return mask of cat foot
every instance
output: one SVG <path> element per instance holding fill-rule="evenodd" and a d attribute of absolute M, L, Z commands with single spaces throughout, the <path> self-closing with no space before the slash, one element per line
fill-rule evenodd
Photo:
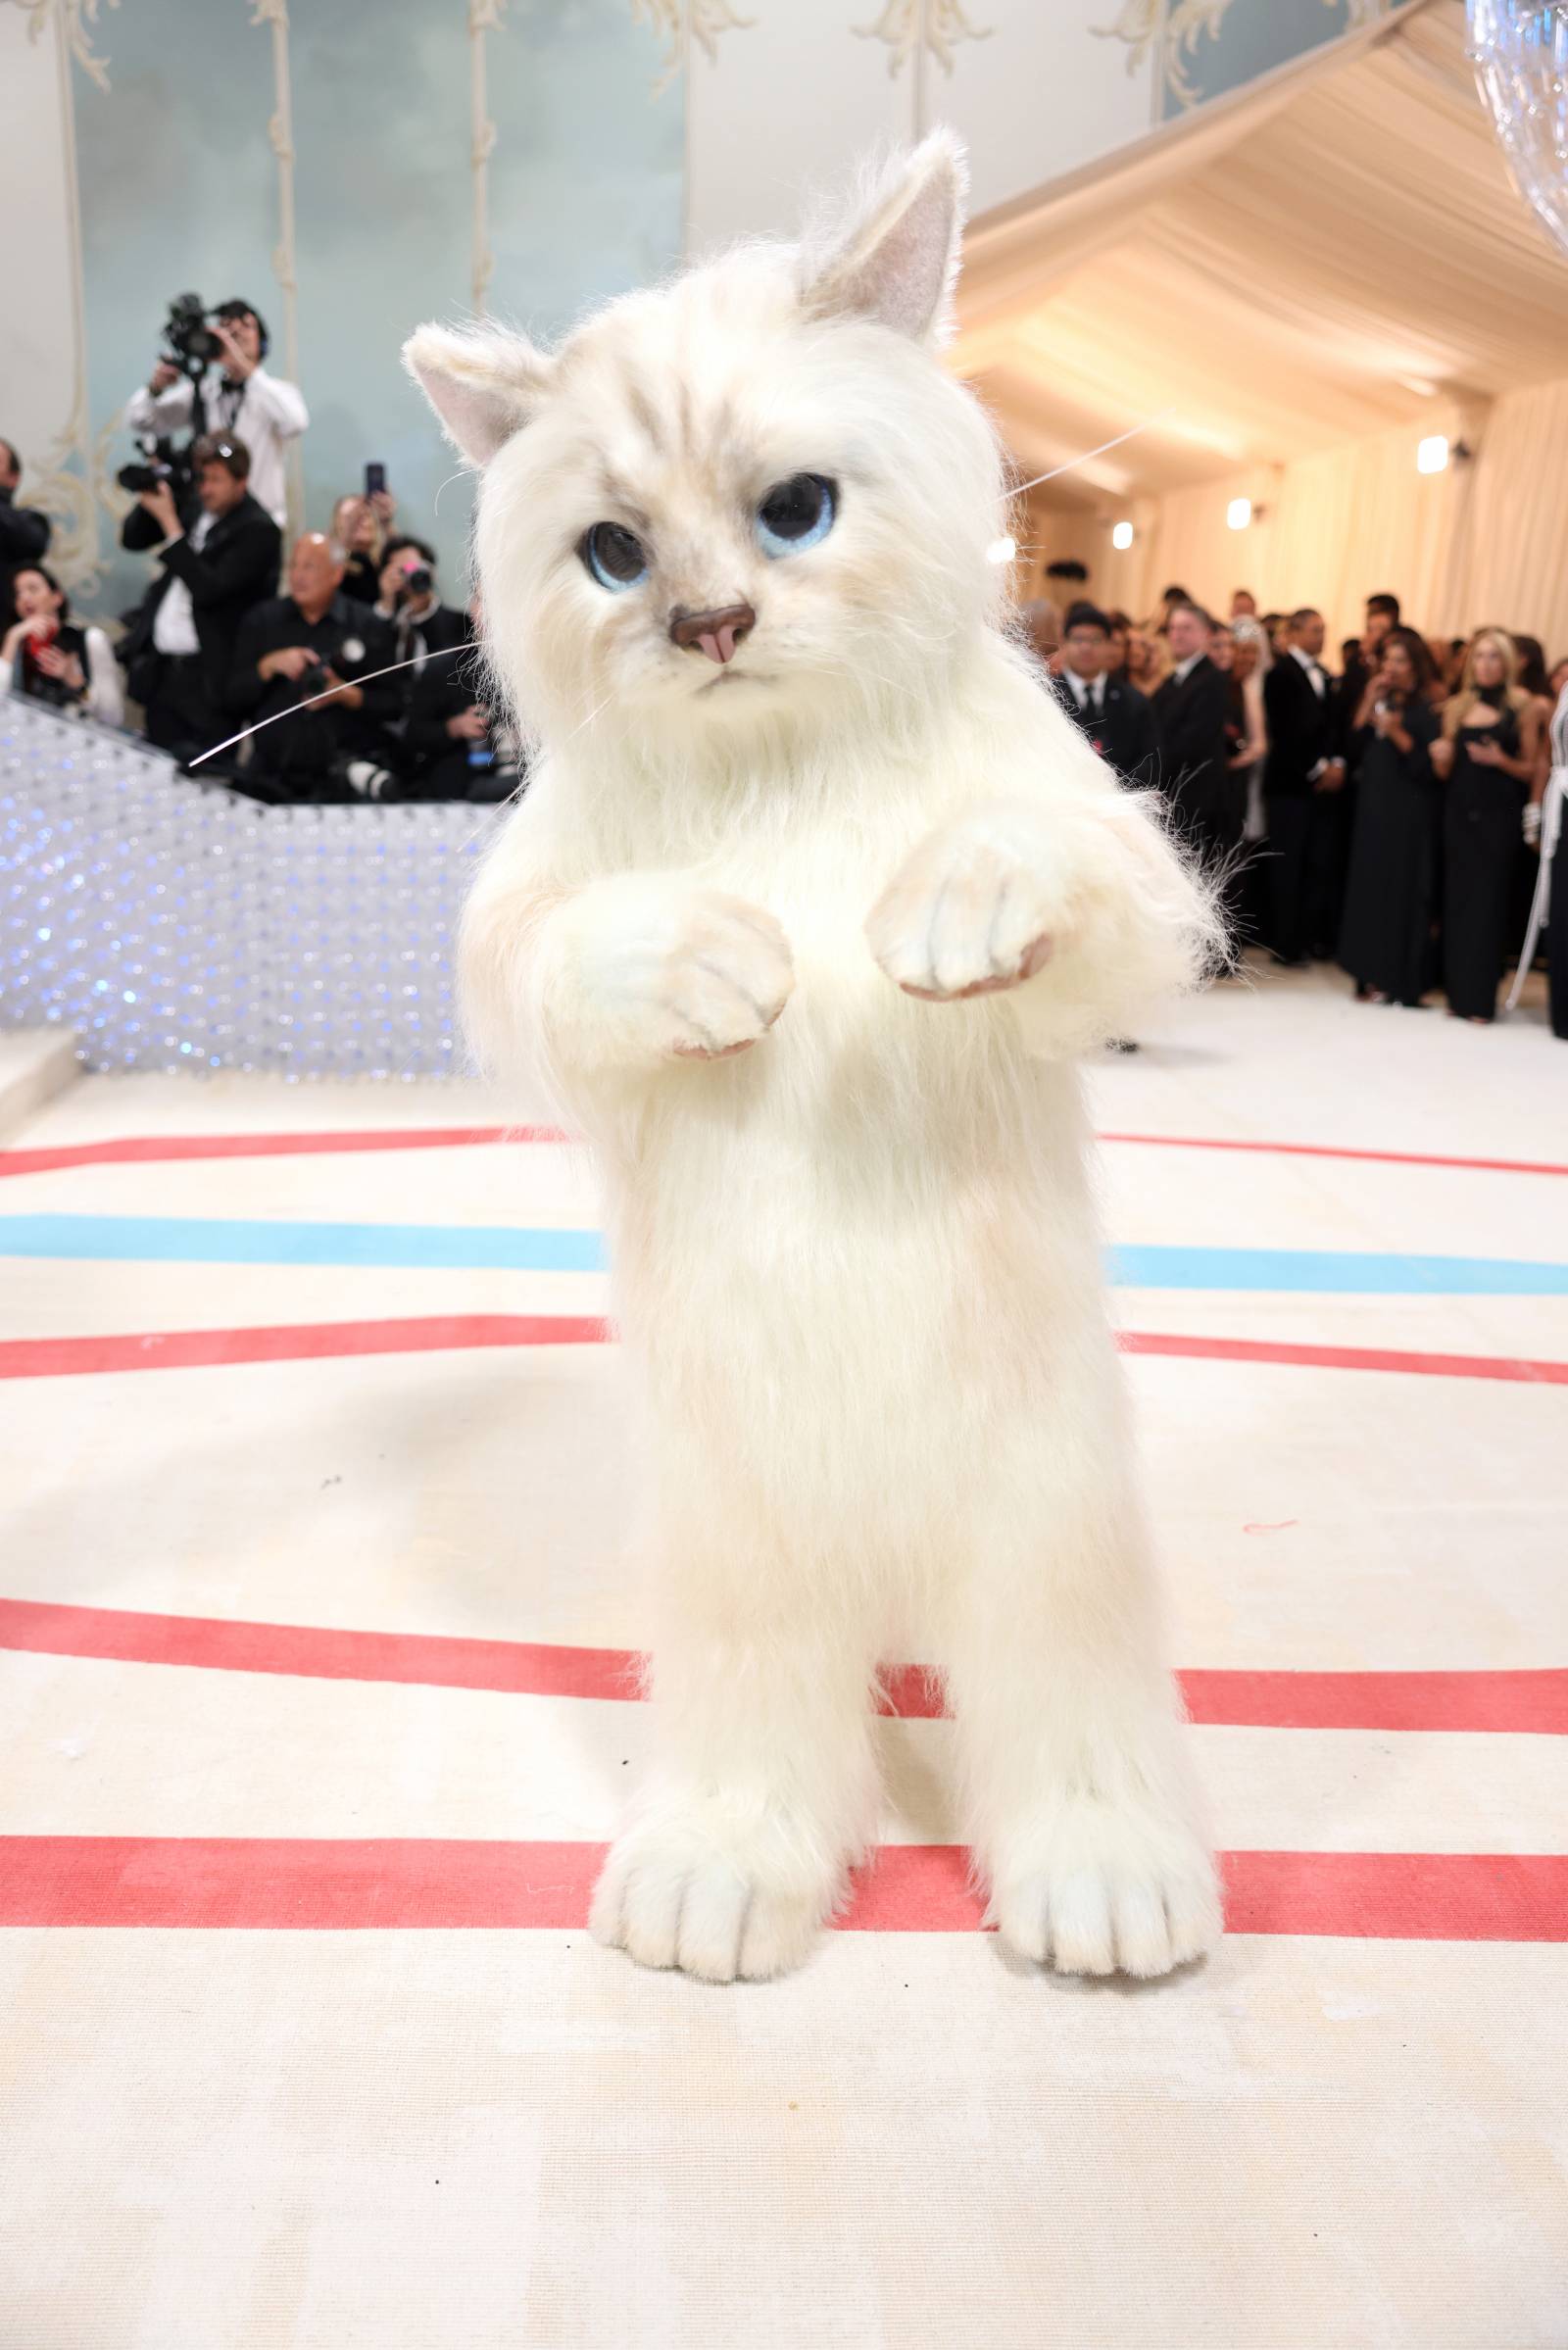
<path fill-rule="evenodd" d="M 1010 1839 L 1006 1863 L 995 1880 L 989 1919 L 1013 1951 L 1062 1973 L 1158 1978 L 1211 1948 L 1223 1930 L 1214 1863 L 1202 1842 L 1186 1824 L 1084 1797 L 1064 1804 L 1028 1835 Z"/>
<path fill-rule="evenodd" d="M 593 1897 L 590 1931 L 604 1946 L 621 1948 L 641 1966 L 681 1971 L 714 1983 L 767 1978 L 792 1970 L 806 1959 L 834 1901 L 834 1885 L 807 1889 L 781 1882 L 772 1838 L 759 1839 L 760 1849 L 748 1855 L 744 1838 L 728 1836 L 723 1848 L 696 1827 L 668 1821 L 632 1829 L 613 1845 Z"/>

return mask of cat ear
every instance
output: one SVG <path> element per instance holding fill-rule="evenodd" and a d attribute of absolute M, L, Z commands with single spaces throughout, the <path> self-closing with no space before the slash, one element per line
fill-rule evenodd
<path fill-rule="evenodd" d="M 858 315 L 872 318 L 918 341 L 944 342 L 952 331 L 952 296 L 957 273 L 968 178 L 963 148 L 951 132 L 940 129 L 875 178 L 846 221 L 822 240 L 809 240 L 804 254 L 803 299 L 809 316 Z"/>
<path fill-rule="evenodd" d="M 454 447 L 474 466 L 484 468 L 508 439 L 535 414 L 549 386 L 553 363 L 520 334 L 496 328 L 456 330 L 428 323 L 416 331 L 403 348 L 404 366 L 427 396 Z"/>

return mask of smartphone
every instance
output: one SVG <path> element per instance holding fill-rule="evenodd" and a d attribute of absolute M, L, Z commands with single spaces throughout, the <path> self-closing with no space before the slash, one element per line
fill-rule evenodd
<path fill-rule="evenodd" d="M 369 498 L 378 493 L 384 493 L 386 486 L 386 468 L 383 463 L 367 463 L 365 469 L 365 497 Z"/>

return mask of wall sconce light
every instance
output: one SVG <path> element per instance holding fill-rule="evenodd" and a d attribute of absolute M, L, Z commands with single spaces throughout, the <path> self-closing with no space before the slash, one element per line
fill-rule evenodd
<path fill-rule="evenodd" d="M 1111 535 L 1112 547 L 1118 551 L 1125 551 L 1132 546 L 1134 539 L 1134 526 L 1129 520 L 1122 520 L 1115 523 Z"/>
<path fill-rule="evenodd" d="M 1417 446 L 1416 463 L 1418 471 L 1424 474 L 1436 474 L 1446 469 L 1449 462 L 1450 444 L 1446 435 L 1430 435 L 1420 439 Z"/>
<path fill-rule="evenodd" d="M 1245 529 L 1250 524 L 1253 514 L 1252 503 L 1249 497 L 1239 497 L 1230 501 L 1227 508 L 1227 524 L 1230 529 L 1238 531 Z"/>

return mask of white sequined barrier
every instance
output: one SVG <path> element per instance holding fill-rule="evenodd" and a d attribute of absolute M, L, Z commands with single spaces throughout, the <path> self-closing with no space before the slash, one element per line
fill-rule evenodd
<path fill-rule="evenodd" d="M 95 1071 L 243 1068 L 303 1076 L 428 1077 L 462 1068 L 451 998 L 450 949 L 461 900 L 502 811 L 466 804 L 272 808 L 180 774 L 165 757 L 126 737 L 64 719 L 11 696 L 0 702 L 0 1025 L 74 1028 L 83 1061 Z"/>

